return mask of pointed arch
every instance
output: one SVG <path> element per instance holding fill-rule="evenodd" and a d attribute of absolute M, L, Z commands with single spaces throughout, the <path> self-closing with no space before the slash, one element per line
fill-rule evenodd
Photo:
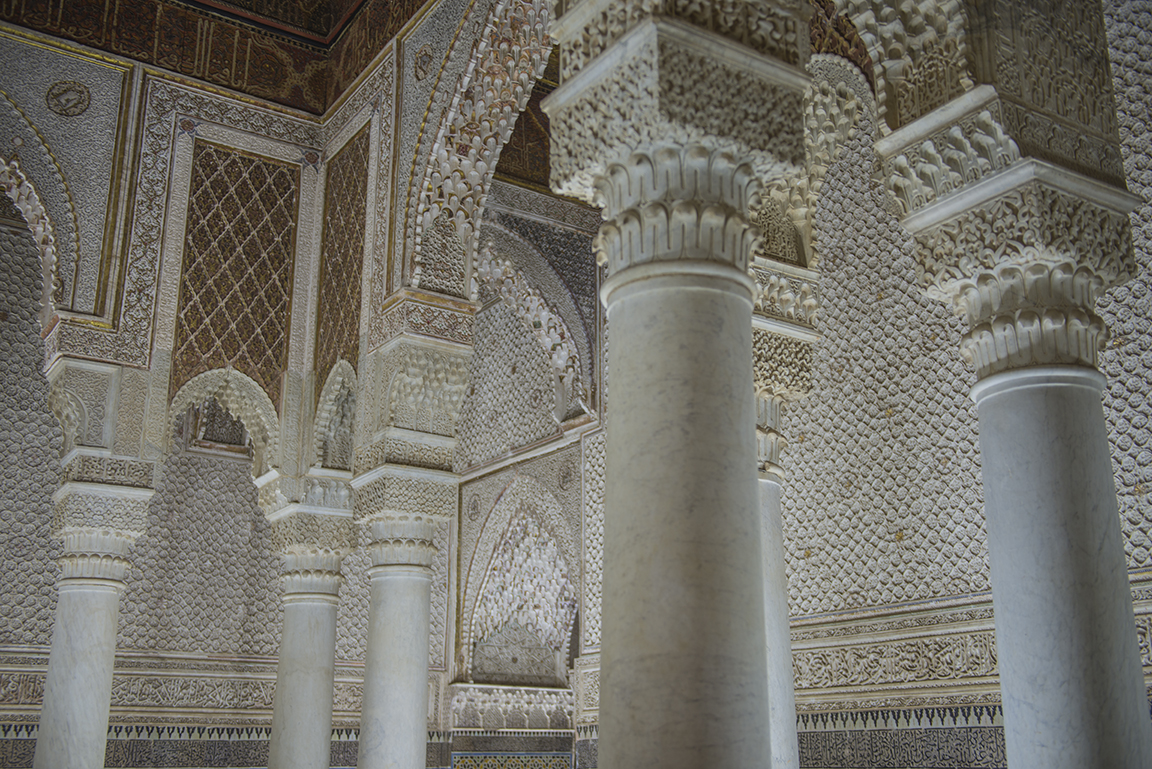
<path fill-rule="evenodd" d="M 484 231 L 493 238 L 486 243 L 478 255 L 475 274 L 474 300 L 481 298 L 481 288 L 487 297 L 496 296 L 512 307 L 525 326 L 542 346 L 549 357 L 553 371 L 565 390 L 563 401 L 556 406 L 568 412 L 573 405 L 590 412 L 591 396 L 581 392 L 581 383 L 593 382 L 591 368 L 591 344 L 571 296 L 543 257 L 531 246 L 513 234 L 495 225 L 485 225 Z M 514 262 L 503 257 L 514 252 L 521 267 L 535 268 L 536 281 L 531 281 Z M 575 336 L 571 329 L 577 328 L 581 333 Z M 535 264 L 524 264 L 526 258 Z M 537 281 L 551 285 L 536 285 Z"/>
<path fill-rule="evenodd" d="M 58 284 L 55 228 L 49 214 L 33 184 L 29 181 L 21 169 L 17 157 L 0 164 L 0 185 L 23 216 L 40 253 L 42 268 L 42 285 L 40 303 L 38 310 L 41 329 L 48 329 L 55 310 L 54 295 Z"/>
<path fill-rule="evenodd" d="M 210 370 L 194 377 L 181 387 L 170 403 L 168 416 L 169 446 L 176 427 L 176 419 L 191 407 L 213 398 L 231 415 L 242 422 L 252 441 L 254 451 L 253 474 L 257 479 L 276 464 L 280 433 L 279 420 L 274 406 L 266 393 L 253 379 L 232 368 Z"/>
<path fill-rule="evenodd" d="M 430 262 L 432 255 L 425 247 L 425 233 L 431 234 L 438 223 L 454 227 L 464 253 L 464 276 L 470 272 L 475 236 L 500 151 L 510 136 L 516 120 L 526 105 L 535 82 L 544 71 L 553 44 L 546 33 L 551 19 L 551 3 L 547 0 L 501 0 L 492 6 L 482 31 L 473 47 L 463 74 L 454 83 L 441 83 L 438 88 L 452 88 L 453 96 L 433 138 L 426 134 L 414 163 L 409 197 L 406 251 L 411 254 L 410 279 L 413 286 L 466 296 L 466 276 L 459 286 L 428 285 L 430 275 L 445 272 Z"/>
<path fill-rule="evenodd" d="M 340 357 L 330 370 L 326 381 L 320 394 L 313 426 L 313 464 L 335 469 L 352 470 L 351 442 L 357 395 L 357 376 L 351 363 Z M 340 444 L 342 448 L 335 448 L 335 444 Z M 347 446 L 342 446 L 346 440 Z"/>

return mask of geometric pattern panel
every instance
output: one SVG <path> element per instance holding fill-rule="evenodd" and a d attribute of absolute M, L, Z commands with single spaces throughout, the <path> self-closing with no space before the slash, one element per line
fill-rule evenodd
<path fill-rule="evenodd" d="M 1112 460 L 1129 569 L 1134 570 L 1152 568 L 1152 378 L 1147 370 L 1152 361 L 1152 238 L 1152 152 L 1152 90 L 1148 85 L 1152 64 L 1152 40 L 1147 33 L 1152 26 L 1152 6 L 1147 3 L 1105 3 L 1105 13 L 1112 50 L 1112 68 L 1119 119 L 1119 130 L 1129 190 L 1145 201 L 1130 215 L 1137 267 L 1134 279 L 1109 291 L 1098 303 L 1097 311 L 1110 329 L 1111 338 L 1100 358 L 1100 369 L 1107 377 L 1104 405 L 1111 441 Z"/>
<path fill-rule="evenodd" d="M 299 167 L 198 140 L 194 148 L 170 392 L 170 398 L 190 379 L 208 370 L 230 366 L 256 380 L 279 411 L 282 373 L 286 367 L 296 224 L 299 196 Z"/>
<path fill-rule="evenodd" d="M 804 769 L 844 769 L 862 767 L 881 769 L 971 769 L 976 767 L 991 769 L 1003 769 L 1007 766 L 1003 728 L 998 726 L 908 729 L 876 729 L 853 731 L 799 732 L 800 767 Z"/>
<path fill-rule="evenodd" d="M 316 350 L 316 396 L 318 400 L 329 373 L 339 358 L 345 358 L 355 369 L 358 363 L 361 293 L 369 156 L 369 134 L 367 123 L 328 164 L 327 172 L 323 241 L 318 303 Z"/>
<path fill-rule="evenodd" d="M 819 322 L 823 340 L 811 350 L 811 395 L 789 406 L 785 419 L 787 492 L 782 501 L 790 611 L 798 616 L 983 592 L 988 589 L 987 545 L 974 403 L 967 394 L 970 375 L 957 351 L 962 324 L 943 303 L 928 299 L 910 277 L 915 272 L 911 238 L 885 206 L 884 196 L 859 169 L 875 161 L 871 117 L 861 112 L 857 134 L 844 144 L 843 155 L 829 169 L 814 216 L 825 311 Z M 860 441 L 843 440 L 844 435 L 868 436 Z M 766 348 L 770 355 L 789 352 Z"/>
<path fill-rule="evenodd" d="M 571 753 L 520 754 L 476 753 L 468 754 L 454 753 L 452 757 L 452 769 L 571 769 Z"/>

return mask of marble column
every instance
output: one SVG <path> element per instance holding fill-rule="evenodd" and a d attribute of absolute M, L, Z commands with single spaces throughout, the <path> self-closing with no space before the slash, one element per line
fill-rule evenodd
<path fill-rule="evenodd" d="M 602 290 L 612 334 L 608 357 L 613 386 L 606 421 L 605 537 L 599 757 L 602 767 L 764 766 L 769 752 L 759 499 L 755 473 L 755 420 L 751 359 L 751 285 L 745 266 L 756 234 L 742 217 L 756 186 L 750 168 L 725 153 L 694 147 L 663 147 L 612 167 L 603 191 L 608 204 L 598 242 L 612 271 Z"/>
<path fill-rule="evenodd" d="M 127 555 L 132 544 L 140 536 L 151 489 L 120 488 L 91 483 L 67 483 L 55 494 L 54 528 L 64 544 L 54 626 L 34 761 L 35 769 L 95 769 L 104 765 L 116 646 L 119 600 L 130 563 Z"/>
<path fill-rule="evenodd" d="M 772 769 L 798 769 L 799 757 L 788 599 L 789 593 L 785 565 L 781 500 L 784 476 L 781 456 L 788 443 L 781 432 L 781 419 L 785 403 L 783 398 L 768 393 L 757 396 L 757 432 L 759 484 L 765 593 L 765 629 L 767 653 L 769 709 L 769 726 L 772 754 Z"/>
<path fill-rule="evenodd" d="M 396 514 L 372 519 L 368 524 L 371 536 L 370 603 L 358 764 L 358 769 L 423 769 L 426 763 L 430 610 L 434 523 L 429 517 Z"/>
<path fill-rule="evenodd" d="M 326 769 L 330 765 L 335 651 L 337 624 L 338 593 L 342 578 L 340 574 L 342 552 L 319 548 L 285 553 L 282 579 L 284 616 L 279 654 L 269 755 L 269 769 Z"/>
<path fill-rule="evenodd" d="M 1106 427 L 1100 400 L 1106 378 L 1092 367 L 1040 366 L 1005 371 L 980 380 L 971 392 L 978 405 L 984 487 L 1000 675 L 1010 767 L 1104 767 L 1134 769 L 1152 764 L 1152 734 L 1136 632 Z"/>
<path fill-rule="evenodd" d="M 610 328 L 607 371 L 605 503 L 598 759 L 604 769 L 768 766 L 770 749 L 760 502 L 757 480 L 752 355 L 752 282 L 747 267 L 761 233 L 749 219 L 749 209 L 758 206 L 760 183 L 801 171 L 804 151 L 802 104 L 809 77 L 794 65 L 806 54 L 786 30 L 798 17 L 749 6 L 749 24 L 776 29 L 761 38 L 709 21 L 717 9 L 669 7 L 659 16 L 636 14 L 604 28 L 601 19 L 615 10 L 607 0 L 583 0 L 554 21 L 549 31 L 560 43 L 564 82 L 542 103 L 552 125 L 551 183 L 554 190 L 602 206 L 605 220 L 593 246 L 608 275 L 601 290 Z"/>
<path fill-rule="evenodd" d="M 917 234 L 935 293 L 948 297 L 968 323 L 961 352 L 975 367 L 978 381 L 971 391 L 978 410 L 989 553 L 1008 763 L 1013 767 L 1124 769 L 1152 766 L 1152 726 L 1143 678 L 1101 394 L 1107 382 L 1096 366 L 1108 332 L 1093 306 L 1105 288 L 1125 281 L 1133 271 L 1127 193 L 1039 161 L 1025 160 L 1007 173 L 965 191 L 966 212 L 954 203 L 946 220 Z M 930 208 L 919 219 L 938 215 Z"/>

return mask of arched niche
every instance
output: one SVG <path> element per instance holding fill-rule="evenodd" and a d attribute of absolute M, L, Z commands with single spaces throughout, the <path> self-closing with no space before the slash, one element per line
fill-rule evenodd
<path fill-rule="evenodd" d="M 566 685 L 566 670 L 570 656 L 577 611 L 580 576 L 580 546 L 578 534 L 570 530 L 557 499 L 534 478 L 523 476 L 516 478 L 498 498 L 486 520 L 468 566 L 463 603 L 465 623 L 461 630 L 461 673 L 467 680 L 514 685 Z"/>
<path fill-rule="evenodd" d="M 340 358 L 331 369 L 318 399 L 313 428 L 314 465 L 323 468 L 349 471 L 353 469 L 354 450 L 353 444 L 357 389 L 357 379 L 355 370 L 349 362 Z"/>
<path fill-rule="evenodd" d="M 222 409 L 242 423 L 251 443 L 253 456 L 252 471 L 254 478 L 259 479 L 275 467 L 277 463 L 280 428 L 274 405 L 260 386 L 249 377 L 233 369 L 212 369 L 198 375 L 187 382 L 176 394 L 169 407 L 169 446 L 176 436 L 177 422 L 190 408 L 200 408 L 210 400 L 214 400 Z"/>

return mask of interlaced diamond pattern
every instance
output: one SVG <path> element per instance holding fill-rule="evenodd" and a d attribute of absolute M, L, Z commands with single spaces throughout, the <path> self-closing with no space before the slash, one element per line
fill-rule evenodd
<path fill-rule="evenodd" d="M 369 134 L 367 125 L 328 163 L 316 345 L 316 396 L 318 400 L 329 373 L 339 358 L 345 358 L 355 369 L 358 364 L 361 293 L 369 156 Z"/>
<path fill-rule="evenodd" d="M 172 370 L 170 398 L 194 376 L 212 369 L 230 366 L 252 378 L 262 387 L 279 411 L 282 376 L 287 358 L 292 273 L 299 192 L 299 167 L 197 140 L 194 152 Z"/>

